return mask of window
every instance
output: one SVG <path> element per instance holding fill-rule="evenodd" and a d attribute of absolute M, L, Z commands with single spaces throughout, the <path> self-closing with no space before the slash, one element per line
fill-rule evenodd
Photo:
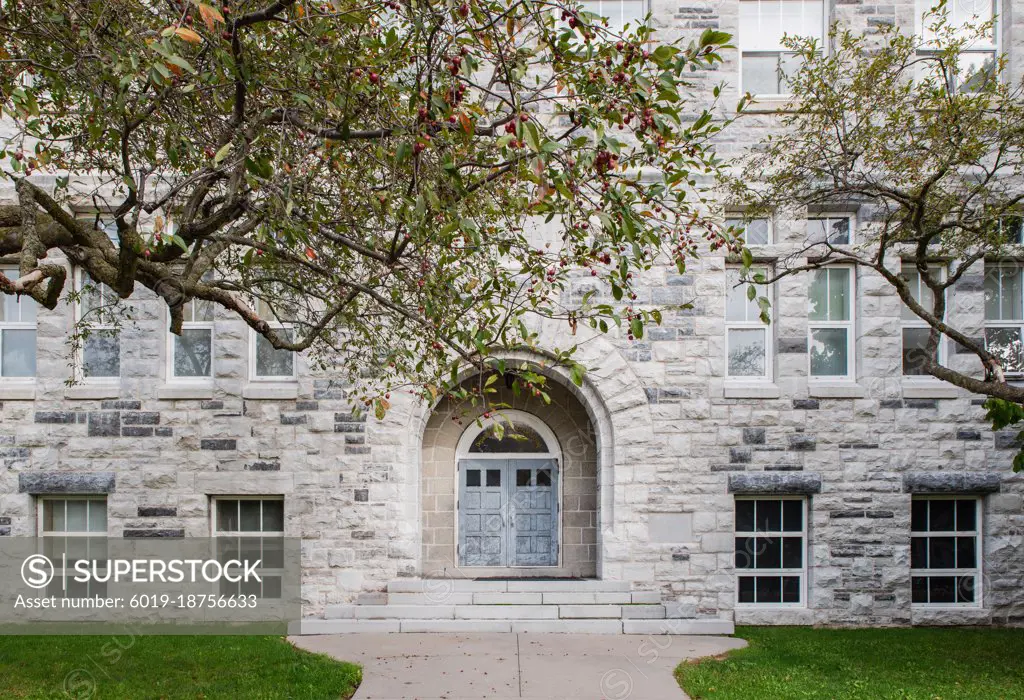
<path fill-rule="evenodd" d="M 44 553 L 55 565 L 54 577 L 47 588 L 47 595 L 75 598 L 97 596 L 106 596 L 106 583 L 96 581 L 78 582 L 73 579 L 70 571 L 77 560 L 84 559 L 106 561 L 107 505 L 105 497 L 84 497 L 42 498 L 38 504 L 38 531 L 43 540 Z M 68 574 L 65 591 L 64 569 L 58 568 L 65 561 L 67 562 Z"/>
<path fill-rule="evenodd" d="M 1013 245 L 1019 245 L 1024 244 L 1024 217 L 1015 215 L 1001 217 L 999 220 L 999 233 L 1003 243 Z"/>
<path fill-rule="evenodd" d="M 119 236 L 117 226 L 112 214 L 109 212 L 80 212 L 76 214 L 76 218 L 89 226 L 97 229 L 103 231 L 115 246 L 119 246 Z"/>
<path fill-rule="evenodd" d="M 608 27 L 615 31 L 622 31 L 628 23 L 631 30 L 636 28 L 639 24 L 643 23 L 648 12 L 648 0 L 584 0 L 581 4 L 584 11 L 608 18 L 609 22 Z"/>
<path fill-rule="evenodd" d="M 224 595 L 247 595 L 254 594 L 262 598 L 280 598 L 284 565 L 284 500 L 278 497 L 216 497 L 214 501 L 214 531 L 218 560 L 224 562 L 234 559 L 245 560 L 260 560 L 261 566 L 256 569 L 261 581 L 244 581 L 232 582 L 222 579 L 220 583 L 220 593 Z"/>
<path fill-rule="evenodd" d="M 828 243 L 834 245 L 846 245 L 852 243 L 853 217 L 847 214 L 831 215 L 809 216 L 807 220 L 807 239 L 809 243 Z"/>
<path fill-rule="evenodd" d="M 926 349 L 931 330 L 931 326 L 917 315 L 905 304 L 901 304 L 902 350 L 902 370 L 904 376 L 930 376 L 923 369 L 924 362 L 928 357 Z M 934 294 L 930 287 L 925 283 L 916 267 L 905 263 L 900 275 L 910 288 L 912 298 L 930 312 L 934 307 Z M 934 361 L 941 363 L 943 356 L 943 341 L 941 335 Z M 932 266 L 929 273 L 935 279 L 940 279 L 943 272 L 942 268 Z"/>
<path fill-rule="evenodd" d="M 36 322 L 37 302 L 28 295 L 4 295 L 0 309 L 0 378 L 33 378 L 36 373 Z M 2 273 L 11 279 L 18 279 L 20 273 L 15 268 L 4 268 Z"/>
<path fill-rule="evenodd" d="M 289 350 L 275 348 L 266 337 L 250 329 L 251 342 L 250 371 L 250 378 L 256 380 L 293 380 L 295 376 L 295 353 Z M 261 318 L 266 320 L 282 334 L 291 340 L 292 336 L 291 328 L 286 324 L 279 321 L 272 308 L 262 299 L 257 304 L 257 312 Z"/>
<path fill-rule="evenodd" d="M 949 78 L 949 91 L 974 92 L 986 81 L 994 76 L 998 49 L 999 26 L 995 24 L 986 36 L 972 38 L 973 30 L 968 30 L 965 25 L 978 26 L 993 20 L 997 16 L 994 0 L 948 0 L 944 8 L 948 15 L 948 25 L 957 30 L 955 38 L 966 39 L 969 43 L 960 51 L 960 63 L 956 75 Z M 919 30 L 926 47 L 921 53 L 926 56 L 932 53 L 927 46 L 936 44 L 937 38 L 932 28 L 937 18 L 935 14 L 925 15 L 939 6 L 939 0 L 917 0 L 917 19 Z M 933 70 L 938 70 L 938 66 L 929 66 Z"/>
<path fill-rule="evenodd" d="M 735 503 L 735 565 L 738 576 L 738 604 L 768 604 L 803 605 L 805 601 L 806 500 L 799 496 L 767 499 L 737 499 Z"/>
<path fill-rule="evenodd" d="M 1024 373 L 1024 346 L 1022 342 L 1024 330 L 1024 303 L 1021 273 L 1021 268 L 1017 265 L 1003 264 L 986 265 L 985 274 L 985 337 L 986 349 L 1000 360 L 1004 373 L 1018 375 Z"/>
<path fill-rule="evenodd" d="M 824 3 L 820 0 L 740 0 L 739 43 L 741 50 L 741 91 L 757 95 L 788 95 L 787 78 L 795 74 L 800 66 L 800 58 L 782 45 L 783 35 L 809 37 L 821 40 L 824 35 L 825 18 Z"/>
<path fill-rule="evenodd" d="M 808 303 L 810 376 L 815 377 L 852 379 L 854 374 L 853 331 L 853 304 L 854 284 L 852 267 L 825 267 L 812 272 Z"/>
<path fill-rule="evenodd" d="M 980 529 L 981 515 L 980 500 L 976 498 L 916 497 L 912 499 L 911 548 L 912 604 L 975 605 L 980 602 Z"/>
<path fill-rule="evenodd" d="M 120 336 L 115 321 L 112 308 L 119 300 L 116 294 L 104 284 L 94 281 L 86 271 L 79 270 L 79 286 L 78 319 L 86 321 L 87 328 L 83 329 L 83 335 L 81 343 L 81 371 L 83 379 L 108 380 L 120 377 Z"/>
<path fill-rule="evenodd" d="M 771 379 L 772 371 L 771 351 L 772 345 L 770 334 L 772 329 L 760 319 L 761 310 L 756 300 L 750 300 L 748 296 L 749 283 L 741 281 L 741 270 L 730 267 L 727 271 L 726 315 L 727 377 L 737 377 Z M 765 268 L 751 268 L 750 277 L 767 274 Z M 763 294 L 762 287 L 758 287 L 759 293 Z"/>
<path fill-rule="evenodd" d="M 198 299 L 192 299 L 184 305 L 181 335 L 170 334 L 170 377 L 174 379 L 207 379 L 213 377 L 213 342 L 214 318 L 212 302 Z"/>
<path fill-rule="evenodd" d="M 766 218 L 758 218 L 747 221 L 741 218 L 726 218 L 725 222 L 726 228 L 731 228 L 738 232 L 738 236 L 749 246 L 760 245 L 768 245 L 771 241 L 771 229 L 770 220 Z"/>

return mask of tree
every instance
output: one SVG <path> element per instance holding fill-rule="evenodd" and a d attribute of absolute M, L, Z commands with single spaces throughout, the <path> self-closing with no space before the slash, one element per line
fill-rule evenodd
<path fill-rule="evenodd" d="M 700 241 L 696 207 L 704 196 L 696 180 L 719 166 L 709 142 L 722 127 L 706 106 L 694 108 L 687 74 L 714 67 L 728 35 L 710 30 L 691 44 L 655 44 L 645 24 L 619 32 L 573 3 L 560 0 L 389 0 L 312 2 L 287 0 L 153 0 L 148 2 L 0 0 L 0 107 L 15 126 L 0 145 L 18 194 L 17 205 L 0 207 L 0 255 L 20 269 L 16 278 L 0 275 L 0 291 L 28 295 L 52 309 L 66 286 L 64 267 L 46 258 L 57 251 L 125 300 L 144 287 L 167 301 L 173 333 L 180 330 L 184 302 L 206 300 L 238 316 L 278 348 L 306 350 L 349 377 L 374 380 L 381 393 L 406 381 L 431 394 L 462 365 L 503 367 L 493 359 L 495 349 L 531 344 L 531 317 L 562 319 L 570 330 L 585 322 L 603 330 L 620 323 L 637 339 L 659 311 L 634 307 L 634 279 L 666 256 L 682 269 Z M 612 292 L 570 303 L 567 284 L 580 274 L 593 276 Z M 82 222 L 67 206 L 91 203 L 117 226 L 113 242 L 95 220 Z M 56 192 L 46 191 L 28 176 L 42 172 L 61 175 Z M 291 336 L 258 311 L 260 300 L 293 328 Z M 547 245 L 530 244 L 541 220 L 554 232 Z M 571 348 L 562 348 L 558 359 L 571 363 Z M 714 233 L 715 245 L 734 245 Z"/>
<path fill-rule="evenodd" d="M 748 155 L 741 175 L 727 179 L 732 198 L 752 204 L 749 217 L 772 211 L 856 205 L 864 214 L 856 245 L 839 245 L 829 240 L 808 242 L 805 248 L 785 260 L 768 282 L 835 263 L 848 263 L 876 272 L 891 286 L 906 306 L 928 325 L 928 340 L 916 362 L 925 373 L 991 399 L 986 403 L 997 429 L 1013 421 L 1007 414 L 1024 402 L 1024 388 L 1006 383 L 1006 363 L 1022 370 L 1019 341 L 1015 347 L 994 348 L 946 320 L 946 294 L 969 270 L 980 270 L 986 259 L 1019 251 L 1020 210 L 1024 194 L 1024 104 L 1021 87 L 1004 80 L 1005 58 L 992 55 L 979 65 L 967 50 L 994 31 L 992 22 L 955 27 L 942 7 L 929 17 L 926 36 L 909 36 L 882 25 L 876 34 L 857 34 L 832 28 L 827 52 L 816 40 L 789 38 L 788 45 L 804 63 L 789 79 L 792 105 L 780 118 L 780 128 Z M 939 364 L 937 350 L 944 336 L 980 359 L 981 376 Z M 909 280 L 900 274 L 900 261 L 913 266 L 930 293 L 916 297 Z M 936 261 L 947 267 L 945 276 L 935 268 Z"/>

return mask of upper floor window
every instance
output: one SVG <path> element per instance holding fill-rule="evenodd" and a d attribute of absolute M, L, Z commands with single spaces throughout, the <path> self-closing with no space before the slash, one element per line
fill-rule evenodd
<path fill-rule="evenodd" d="M 854 277 L 852 267 L 825 267 L 812 272 L 808 303 L 810 377 L 837 378 L 854 378 L 853 328 L 854 310 Z"/>
<path fill-rule="evenodd" d="M 726 227 L 735 230 L 747 246 L 766 245 L 771 242 L 771 223 L 769 219 L 765 218 L 757 218 L 747 221 L 745 219 L 736 217 L 737 218 L 726 218 L 725 223 Z"/>
<path fill-rule="evenodd" d="M 267 338 L 250 329 L 251 336 L 250 377 L 256 380 L 290 380 L 295 378 L 295 353 L 289 350 L 275 348 Z M 268 303 L 260 299 L 256 309 L 260 318 L 267 320 L 279 333 L 291 340 L 292 330 L 288 324 L 280 320 Z"/>
<path fill-rule="evenodd" d="M 112 379 L 120 376 L 120 336 L 114 315 L 114 307 L 119 298 L 109 287 L 92 279 L 86 271 L 80 269 L 78 277 L 79 292 L 78 317 L 80 321 L 85 321 L 87 327 L 82 330 L 81 353 L 81 371 L 83 379 Z"/>
<path fill-rule="evenodd" d="M 998 358 L 1006 374 L 1024 374 L 1024 301 L 1021 269 L 1019 265 L 1009 264 L 986 265 L 985 274 L 985 341 L 987 350 Z"/>
<path fill-rule="evenodd" d="M 815 38 L 821 41 L 825 28 L 825 6 L 823 0 L 740 0 L 739 43 L 741 50 L 741 91 L 757 95 L 770 96 L 781 96 L 789 93 L 786 82 L 800 67 L 800 57 L 782 46 L 783 35 Z"/>
<path fill-rule="evenodd" d="M 917 315 L 905 304 L 901 304 L 902 350 L 902 370 L 904 376 L 929 376 L 924 370 L 924 362 L 928 357 L 927 346 L 932 327 Z M 906 264 L 902 267 L 901 276 L 910 289 L 912 298 L 926 310 L 930 312 L 934 309 L 934 293 L 922 278 L 918 269 L 914 265 Z M 943 343 L 941 337 L 936 353 L 931 357 L 934 361 L 941 364 L 943 357 Z M 944 272 L 939 266 L 932 266 L 929 272 L 933 279 L 939 279 Z"/>
<path fill-rule="evenodd" d="M 186 303 L 183 308 L 183 323 L 180 335 L 170 334 L 170 368 L 169 377 L 173 379 L 205 379 L 213 377 L 213 355 L 214 314 L 212 302 L 194 298 Z"/>
<path fill-rule="evenodd" d="M 4 295 L 0 307 L 0 378 L 34 378 L 36 373 L 37 302 L 28 295 Z M 14 268 L 4 268 L 2 273 L 10 279 L 18 279 L 20 273 Z"/>
<path fill-rule="evenodd" d="M 608 25 L 611 30 L 621 32 L 627 24 L 633 29 L 643 22 L 649 9 L 648 0 L 585 0 L 581 3 L 584 11 L 590 12 L 608 19 Z"/>
<path fill-rule="evenodd" d="M 912 535 L 911 558 L 912 604 L 974 605 L 979 602 L 981 508 L 979 499 L 972 497 L 914 497 L 912 501 L 911 526 Z"/>
<path fill-rule="evenodd" d="M 772 371 L 771 349 L 773 344 L 770 337 L 772 326 L 765 325 L 760 316 L 761 310 L 756 298 L 752 301 L 747 294 L 751 284 L 741 281 L 740 269 L 730 267 L 727 271 L 726 315 L 727 376 L 734 377 L 771 379 Z M 750 277 L 767 274 L 765 268 L 751 268 Z"/>
<path fill-rule="evenodd" d="M 854 223 L 853 218 L 850 214 L 824 214 L 807 217 L 807 239 L 809 243 L 828 243 L 834 245 L 846 245 L 852 243 Z"/>
<path fill-rule="evenodd" d="M 968 43 L 959 53 L 959 65 L 955 76 L 950 76 L 949 89 L 965 92 L 974 92 L 987 80 L 994 76 L 997 56 L 999 49 L 998 39 L 999 33 L 998 24 L 992 21 L 997 18 L 995 0 L 946 0 L 945 10 L 948 14 L 947 25 L 954 30 L 954 38 L 965 39 Z M 939 6 L 941 0 L 917 0 L 917 19 L 919 32 L 925 44 L 923 55 L 929 55 L 929 46 L 936 46 L 938 38 L 933 26 L 939 17 L 929 13 Z M 968 29 L 968 25 L 976 29 L 989 22 L 993 22 L 992 28 L 979 37 L 973 29 Z"/>
<path fill-rule="evenodd" d="M 119 245 L 119 236 L 117 226 L 112 214 L 108 211 L 103 211 L 99 212 L 79 212 L 75 215 L 77 219 L 96 229 L 103 231 L 116 247 Z"/>

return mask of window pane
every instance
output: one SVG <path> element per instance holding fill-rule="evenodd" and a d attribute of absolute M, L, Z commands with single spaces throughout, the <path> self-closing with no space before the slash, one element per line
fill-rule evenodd
<path fill-rule="evenodd" d="M 971 93 L 981 91 L 988 81 L 995 79 L 996 71 L 996 60 L 994 52 L 966 52 L 959 55 L 958 73 L 959 91 L 966 93 Z"/>
<path fill-rule="evenodd" d="M 758 603 L 778 603 L 782 601 L 781 581 L 781 577 L 777 576 L 758 576 L 756 586 L 756 599 Z"/>
<path fill-rule="evenodd" d="M 957 595 L 957 603 L 973 603 L 975 600 L 975 576 L 963 576 L 958 578 Z"/>
<path fill-rule="evenodd" d="M 735 567 L 741 569 L 754 567 L 754 558 L 756 542 L 754 537 L 737 537 L 735 540 Z"/>
<path fill-rule="evenodd" d="M 729 329 L 728 334 L 728 375 L 733 376 L 766 376 L 766 330 L 756 329 Z"/>
<path fill-rule="evenodd" d="M 467 487 L 479 487 L 481 484 L 481 477 L 480 470 L 475 469 L 467 470 L 466 477 L 466 483 Z"/>
<path fill-rule="evenodd" d="M 789 532 L 802 531 L 803 527 L 803 501 L 794 499 L 782 500 L 783 516 L 783 530 Z"/>
<path fill-rule="evenodd" d="M 911 516 L 912 514 L 911 527 L 912 531 L 917 532 L 927 532 L 928 501 L 924 499 L 913 499 L 911 506 Z"/>
<path fill-rule="evenodd" d="M 174 377 L 207 377 L 212 376 L 212 329 L 183 329 L 180 336 L 174 336 Z"/>
<path fill-rule="evenodd" d="M 929 529 L 931 532 L 942 531 L 952 531 L 955 529 L 954 522 L 954 501 L 945 499 L 934 499 L 930 501 L 930 512 Z"/>
<path fill-rule="evenodd" d="M 101 329 L 91 331 L 83 343 L 83 373 L 85 377 L 120 377 L 120 352 L 119 333 L 114 330 Z"/>
<path fill-rule="evenodd" d="M 986 269 L 985 286 L 986 320 L 1018 320 L 1022 318 L 1021 273 L 1019 269 L 1006 266 L 993 266 Z"/>
<path fill-rule="evenodd" d="M 261 503 L 263 503 L 263 525 L 262 530 L 265 532 L 281 532 L 284 530 L 283 521 L 283 500 L 266 500 Z"/>
<path fill-rule="evenodd" d="M 951 569 L 956 568 L 955 553 L 956 555 L 956 545 L 955 538 L 951 537 L 929 537 L 929 569 Z"/>
<path fill-rule="evenodd" d="M 809 218 L 807 221 L 807 241 L 813 243 L 822 243 L 828 240 L 829 230 L 829 223 L 828 219 L 822 218 Z"/>
<path fill-rule="evenodd" d="M 256 335 L 256 376 L 263 377 L 293 377 L 294 353 L 290 350 L 274 348 L 268 339 L 260 335 Z M 290 339 L 291 333 L 287 333 Z"/>
<path fill-rule="evenodd" d="M 985 328 L 986 349 L 1000 360 L 1005 373 L 1012 374 L 1024 373 L 1024 344 L 1022 344 L 1020 328 Z"/>
<path fill-rule="evenodd" d="M 501 470 L 497 469 L 488 469 L 486 472 L 486 487 L 501 487 Z"/>
<path fill-rule="evenodd" d="M 977 501 L 973 499 L 962 499 L 956 501 L 956 529 L 962 531 L 972 531 L 976 529 L 976 509 Z"/>
<path fill-rule="evenodd" d="M 770 224 L 768 219 L 760 218 L 746 222 L 742 219 L 738 218 L 730 218 L 725 221 L 726 226 L 734 228 L 741 239 L 748 245 L 765 245 L 769 243 Z"/>
<path fill-rule="evenodd" d="M 967 569 L 976 568 L 976 542 L 974 536 L 968 537 L 960 537 L 956 538 L 956 568 L 961 569 Z"/>
<path fill-rule="evenodd" d="M 927 353 L 927 347 L 931 329 L 923 328 L 904 328 L 902 332 L 903 340 L 902 352 L 903 356 L 903 374 L 909 376 L 919 376 L 927 374 L 924 369 L 925 364 L 928 359 L 937 359 L 937 353 Z"/>
<path fill-rule="evenodd" d="M 541 469 L 537 471 L 536 482 L 536 486 L 544 486 L 551 487 L 551 469 Z"/>
<path fill-rule="evenodd" d="M 928 539 L 925 537 L 913 537 L 911 541 L 911 568 L 915 569 L 928 568 L 928 562 L 927 558 L 928 548 Z"/>
<path fill-rule="evenodd" d="M 67 523 L 66 530 L 69 532 L 87 532 L 87 518 L 88 502 L 84 500 L 69 500 L 67 503 Z"/>
<path fill-rule="evenodd" d="M 956 598 L 957 578 L 941 576 L 939 577 L 929 577 L 929 603 L 951 603 L 955 602 Z"/>
<path fill-rule="evenodd" d="M 89 515 L 89 531 L 96 533 L 106 533 L 107 527 L 107 505 L 105 500 L 99 500 L 97 499 L 88 501 Z"/>
<path fill-rule="evenodd" d="M 828 320 L 828 292 L 827 288 L 828 276 L 828 270 L 822 269 L 813 271 L 811 275 L 811 281 L 808 290 L 808 317 L 810 321 L 824 321 Z"/>
<path fill-rule="evenodd" d="M 755 577 L 745 576 L 743 577 L 739 577 L 739 590 L 738 601 L 742 603 L 755 603 Z"/>
<path fill-rule="evenodd" d="M 757 538 L 755 545 L 756 549 L 755 567 L 759 569 L 777 569 L 782 567 L 782 547 L 780 538 L 774 537 Z"/>
<path fill-rule="evenodd" d="M 782 602 L 787 603 L 800 603 L 800 578 L 795 576 L 787 576 L 782 578 L 783 592 L 783 597 Z"/>
<path fill-rule="evenodd" d="M 756 519 L 757 531 L 761 532 L 781 530 L 781 501 L 775 500 L 758 500 L 756 503 Z"/>
<path fill-rule="evenodd" d="M 760 315 L 760 309 L 756 300 L 749 300 L 747 295 L 750 284 L 740 279 L 740 271 L 736 269 L 728 269 L 726 277 L 726 321 L 740 322 L 757 320 Z M 755 274 L 760 271 L 751 269 L 751 273 Z M 761 289 L 757 289 L 759 293 L 763 293 Z"/>
<path fill-rule="evenodd" d="M 848 372 L 848 330 L 844 328 L 827 328 L 823 329 L 813 329 L 811 333 L 810 360 L 811 376 L 846 376 Z"/>
<path fill-rule="evenodd" d="M 845 321 L 850 320 L 850 304 L 851 270 L 847 268 L 831 268 L 827 270 L 829 276 L 828 305 L 828 321 Z"/>
<path fill-rule="evenodd" d="M 912 603 L 928 603 L 928 581 L 927 577 L 912 577 Z"/>
<path fill-rule="evenodd" d="M 782 568 L 793 569 L 802 568 L 803 564 L 803 538 L 799 537 L 787 537 L 782 539 Z"/>
<path fill-rule="evenodd" d="M 219 499 L 216 501 L 217 507 L 217 530 L 223 532 L 235 532 L 239 530 L 238 515 L 238 500 L 229 500 Z"/>
<path fill-rule="evenodd" d="M 261 539 L 262 549 L 262 566 L 266 568 L 274 568 L 279 569 L 284 567 L 284 539 L 281 537 L 266 537 Z"/>
<path fill-rule="evenodd" d="M 469 453 L 547 453 L 549 449 L 542 436 L 531 426 L 521 423 L 504 423 L 500 426 L 496 424 L 481 432 L 474 440 L 469 449 Z"/>
<path fill-rule="evenodd" d="M 3 302 L 0 306 L 0 321 L 30 323 L 36 321 L 37 302 L 29 296 L 25 295 L 20 296 L 3 294 Z M 13 280 L 19 277 L 17 270 L 6 270 L 5 273 L 9 276 L 13 275 Z"/>
<path fill-rule="evenodd" d="M 44 530 L 49 531 L 65 531 L 65 500 L 58 500 L 48 499 L 44 501 Z"/>
<path fill-rule="evenodd" d="M 261 526 L 260 505 L 260 501 L 256 500 L 240 500 L 239 503 L 240 530 L 247 532 L 260 531 Z"/>
<path fill-rule="evenodd" d="M 840 218 L 828 219 L 828 239 L 830 243 L 837 245 L 848 244 L 850 241 L 850 219 L 845 217 Z"/>
<path fill-rule="evenodd" d="M 519 487 L 527 487 L 531 485 L 532 473 L 532 469 L 516 469 L 516 485 Z"/>
<path fill-rule="evenodd" d="M 754 531 L 754 506 L 755 502 L 752 500 L 736 500 L 736 523 L 735 528 L 737 532 L 750 532 Z"/>
<path fill-rule="evenodd" d="M 759 54 L 744 53 L 742 57 L 742 69 L 741 82 L 743 91 L 753 94 L 767 95 L 780 94 L 780 57 L 779 53 Z"/>
<path fill-rule="evenodd" d="M 7 377 L 34 377 L 36 372 L 36 329 L 22 329 L 16 330 L 8 329 L 2 331 L 2 356 L 0 356 L 0 375 Z"/>

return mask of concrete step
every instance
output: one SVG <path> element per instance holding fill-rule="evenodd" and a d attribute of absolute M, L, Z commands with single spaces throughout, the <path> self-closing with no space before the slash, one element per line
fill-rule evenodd
<path fill-rule="evenodd" d="M 498 619 L 505 620 L 558 619 L 558 607 L 541 605 L 471 605 L 469 606 L 455 606 L 454 615 L 455 619 Z"/>
<path fill-rule="evenodd" d="M 617 605 L 560 605 L 558 608 L 558 617 L 562 619 L 584 618 L 595 619 L 622 619 L 622 607 Z"/>
<path fill-rule="evenodd" d="M 622 620 L 623 633 L 628 634 L 663 635 L 729 635 L 734 634 L 734 625 L 732 621 L 713 618 L 707 619 L 687 619 L 643 620 Z"/>
<path fill-rule="evenodd" d="M 391 581 L 387 584 L 387 593 L 423 593 L 435 599 L 441 599 L 452 593 L 476 593 L 489 592 L 493 593 L 554 592 L 630 592 L 632 587 L 630 581 L 618 581 L 589 579 L 579 580 L 573 579 L 555 580 L 545 579 L 493 580 L 447 579 L 399 579 Z"/>
<path fill-rule="evenodd" d="M 633 634 L 640 635 L 726 635 L 735 633 L 732 621 L 713 619 L 673 620 L 543 619 L 421 619 L 399 620 L 337 619 L 323 620 L 307 619 L 290 626 L 289 633 L 307 635 L 323 634 L 425 632 L 475 633 L 494 632 L 536 633 Z"/>
<path fill-rule="evenodd" d="M 567 592 L 543 592 L 542 599 L 543 604 L 560 605 L 591 605 L 628 604 L 632 603 L 632 594 L 628 592 L 585 592 L 569 591 Z"/>

